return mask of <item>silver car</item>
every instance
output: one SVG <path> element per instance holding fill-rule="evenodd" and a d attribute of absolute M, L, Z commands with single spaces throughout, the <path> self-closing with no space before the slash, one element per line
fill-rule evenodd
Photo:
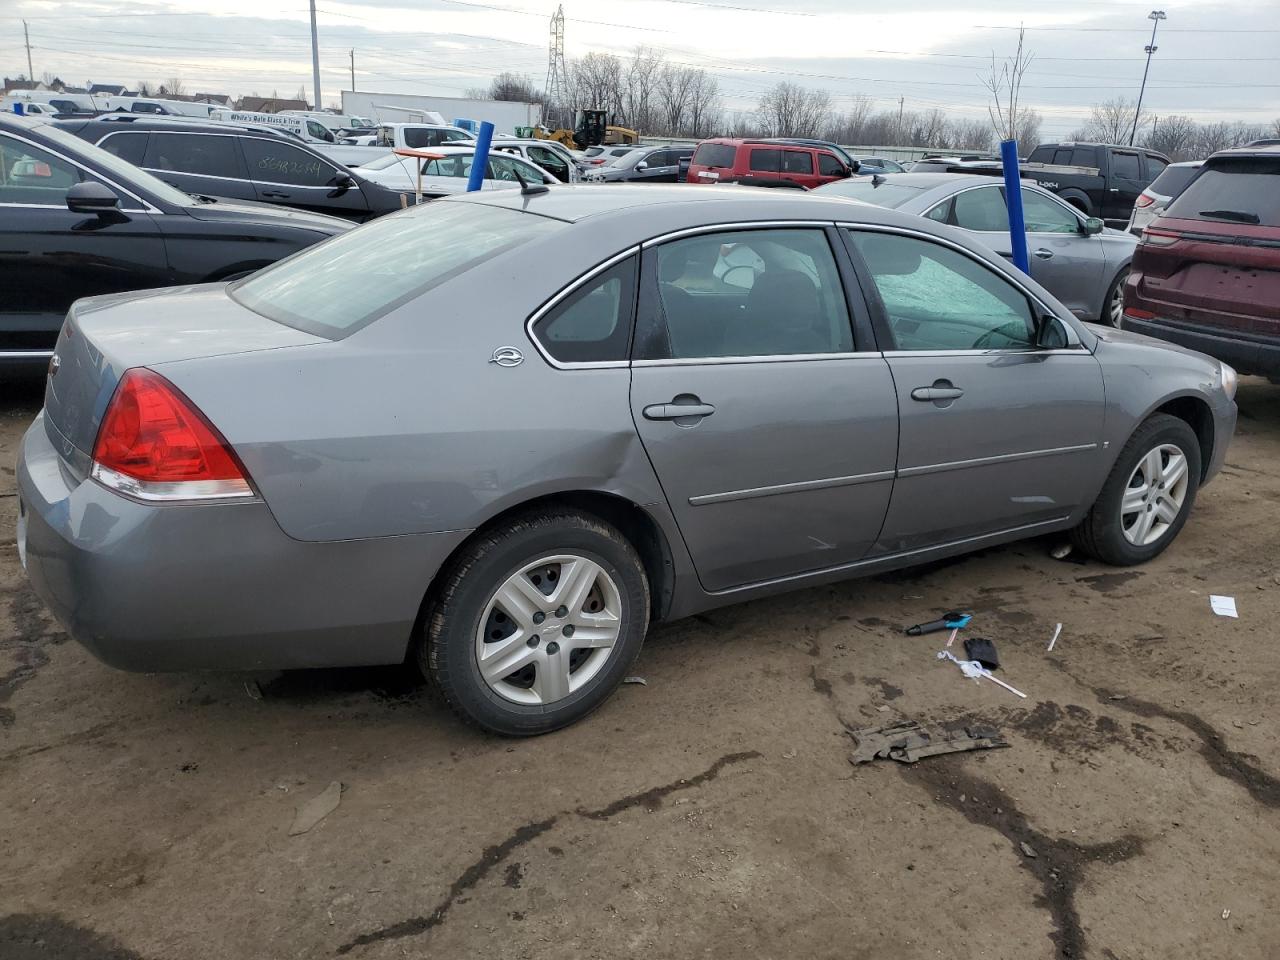
<path fill-rule="evenodd" d="M 1139 238 L 1146 226 L 1163 214 L 1165 209 L 1186 187 L 1195 177 L 1204 161 L 1188 161 L 1169 164 L 1139 195 L 1135 203 L 1128 226 L 1128 231 Z"/>
<path fill-rule="evenodd" d="M 68 313 L 39 414 L 20 450 L 18 548 L 34 588 L 72 635 L 106 662 L 131 670 L 263 669 L 416 662 L 462 717 L 505 735 L 539 734 L 575 721 L 600 704 L 629 671 L 650 623 L 770 594 L 876 573 L 1053 531 L 1070 531 L 1081 549 L 1111 564 L 1140 564 L 1166 549 L 1187 519 L 1199 488 L 1222 467 L 1235 418 L 1233 370 L 1198 353 L 1081 322 L 1051 294 L 961 231 L 923 218 L 834 198 L 769 189 L 599 186 L 484 192 L 449 198 L 379 219 L 238 281 L 81 300 Z"/>
<path fill-rule="evenodd" d="M 1022 195 L 1032 276 L 1079 317 L 1118 326 L 1123 308 L 1123 291 L 1137 239 L 1124 231 L 1107 228 L 1101 220 L 1087 217 L 1050 192 L 1034 184 L 1023 183 Z M 817 188 L 818 192 L 848 197 L 914 214 L 963 229 L 1007 259 L 1013 257 L 1002 180 L 988 175 L 944 173 L 914 173 L 837 181 Z"/>

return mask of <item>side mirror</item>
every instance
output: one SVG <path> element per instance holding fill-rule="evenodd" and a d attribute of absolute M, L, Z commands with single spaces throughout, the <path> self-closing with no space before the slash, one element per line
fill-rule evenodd
<path fill-rule="evenodd" d="M 857 173 L 858 173 L 862 165 L 860 161 L 854 160 L 851 167 L 847 171 L 845 175 L 848 176 L 852 176 Z"/>
<path fill-rule="evenodd" d="M 69 210 L 76 213 L 91 213 L 98 214 L 116 210 L 119 205 L 119 197 L 108 187 L 98 182 L 86 181 L 78 183 L 69 189 L 66 196 L 66 205 Z"/>
<path fill-rule="evenodd" d="M 636 164 L 635 168 L 638 172 L 642 172 L 648 169 L 648 165 L 647 161 L 642 160 Z"/>
<path fill-rule="evenodd" d="M 1061 320 L 1052 314 L 1043 314 L 1037 324 L 1035 346 L 1039 349 L 1049 350 L 1066 348 L 1069 344 L 1066 331 Z"/>
<path fill-rule="evenodd" d="M 1105 229 L 1105 224 L 1103 220 L 1095 217 L 1089 217 L 1084 221 L 1083 231 L 1086 236 L 1090 236 L 1099 234 Z"/>

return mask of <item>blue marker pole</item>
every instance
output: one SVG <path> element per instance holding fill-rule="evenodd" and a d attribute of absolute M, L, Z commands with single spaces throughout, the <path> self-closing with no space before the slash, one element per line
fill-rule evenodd
<path fill-rule="evenodd" d="M 467 192 L 472 192 L 481 190 L 490 150 L 492 138 L 495 129 L 492 123 L 486 121 L 481 123 L 474 156 L 468 179 Z"/>
<path fill-rule="evenodd" d="M 1013 262 L 1020 269 L 1029 275 L 1029 260 L 1020 183 L 1019 164 L 1016 140 L 1006 140 L 1001 142 L 1001 153 L 1005 183 Z"/>

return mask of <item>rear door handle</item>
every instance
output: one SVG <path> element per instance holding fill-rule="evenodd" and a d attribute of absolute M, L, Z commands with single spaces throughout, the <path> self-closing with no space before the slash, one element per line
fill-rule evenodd
<path fill-rule="evenodd" d="M 715 406 L 698 402 L 673 402 L 668 403 L 654 404 L 643 407 L 642 414 L 647 419 L 656 421 L 673 420 L 681 420 L 687 418 L 702 418 L 712 415 L 715 411 Z"/>
<path fill-rule="evenodd" d="M 1054 255 L 1053 251 L 1044 248 L 1041 248 L 1034 251 L 1033 255 L 1037 258 L 1043 260 L 1048 260 L 1052 259 Z"/>
<path fill-rule="evenodd" d="M 263 191 L 262 196 L 275 199 L 289 199 L 290 195 L 286 193 L 275 191 Z"/>
<path fill-rule="evenodd" d="M 934 401 L 947 401 L 957 399 L 965 394 L 962 389 L 954 387 L 930 386 L 932 387 L 919 387 L 912 390 L 911 395 L 912 399 L 925 402 Z"/>

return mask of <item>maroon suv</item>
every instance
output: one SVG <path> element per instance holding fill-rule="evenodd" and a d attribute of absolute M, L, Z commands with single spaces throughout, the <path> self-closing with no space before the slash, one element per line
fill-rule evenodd
<path fill-rule="evenodd" d="M 1211 156 L 1185 190 L 1143 231 L 1125 289 L 1122 327 L 1199 350 L 1233 366 L 1243 373 L 1263 374 L 1280 383 L 1280 146 L 1262 146 L 1227 150 Z"/>

